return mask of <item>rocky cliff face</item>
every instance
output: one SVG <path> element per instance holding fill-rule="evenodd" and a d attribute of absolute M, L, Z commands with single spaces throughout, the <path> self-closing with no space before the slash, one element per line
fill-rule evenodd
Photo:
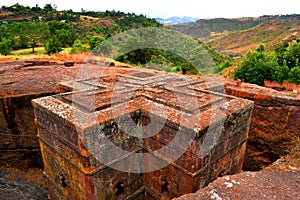
<path fill-rule="evenodd" d="M 76 74 L 79 68 L 78 65 L 66 68 L 62 65 L 32 66 L 25 67 L 17 63 L 9 63 L 7 64 L 1 64 L 0 77 L 0 161 L 0 169 L 12 167 L 22 168 L 41 167 L 42 161 L 36 135 L 36 130 L 33 121 L 33 111 L 30 102 L 30 100 L 39 96 L 49 95 L 55 93 L 59 93 L 58 82 L 72 79 Z M 291 95 L 290 93 L 279 92 L 266 88 L 244 83 L 240 84 L 236 82 L 226 82 L 226 90 L 227 94 L 248 99 L 254 101 L 255 105 L 253 110 L 246 155 L 244 166 L 244 170 L 258 170 L 268 165 L 278 159 L 281 155 L 285 155 L 299 141 L 300 135 L 300 96 Z M 97 64 L 92 66 L 99 71 Z M 269 175 L 276 176 L 275 172 Z M 252 190 L 258 189 L 256 188 L 249 188 Z M 287 183 L 292 185 L 292 182 Z"/>
<path fill-rule="evenodd" d="M 268 88 L 262 87 L 256 85 L 243 83 L 239 84 L 236 82 L 227 82 L 226 89 L 227 94 L 251 100 L 253 100 L 255 104 L 252 116 L 247 145 L 247 150 L 244 165 L 244 170 L 260 170 L 261 168 L 270 164 L 277 160 L 280 156 L 288 153 L 296 144 L 300 137 L 300 95 L 292 95 L 289 93 L 276 91 Z"/>
<path fill-rule="evenodd" d="M 175 200 L 206 200 L 215 199 L 219 200 L 224 199 L 238 200 L 239 199 L 250 200 L 273 199 L 284 199 L 297 200 L 299 197 L 299 188 L 296 186 L 300 183 L 296 180 L 300 175 L 300 171 L 270 171 L 265 170 L 258 172 L 245 172 L 237 175 L 227 176 L 218 179 L 207 186 L 206 188 L 202 189 L 195 193 L 182 196 Z"/>
<path fill-rule="evenodd" d="M 0 73 L 0 156 L 0 169 L 5 168 L 17 168 L 21 169 L 36 168 L 43 168 L 41 155 L 37 135 L 37 131 L 34 122 L 34 118 L 33 109 L 31 104 L 31 100 L 39 97 L 59 93 L 58 83 L 63 80 L 69 80 L 76 76 L 79 66 L 68 67 L 49 62 L 37 62 L 33 63 L 23 62 L 13 62 L 9 63 L 2 63 Z"/>
<path fill-rule="evenodd" d="M 138 69 L 121 75 L 115 68 L 115 74 L 107 73 L 100 77 L 64 83 L 59 84 L 64 90 L 73 92 L 36 99 L 32 101 L 34 108 L 45 169 L 50 185 L 55 185 L 50 190 L 50 198 L 57 199 L 84 197 L 88 199 L 118 199 L 118 184 L 122 183 L 123 199 L 156 199 L 177 197 L 184 194 L 197 191 L 199 187 L 203 187 L 221 175 L 241 172 L 248 133 L 253 102 L 210 91 L 223 86 L 215 80 L 208 81 L 198 77 L 186 77 L 173 74 L 152 73 Z M 64 185 L 57 181 L 57 171 L 61 171 L 62 175 L 68 184 Z M 132 133 L 142 134 L 144 138 L 130 137 Z M 127 151 L 125 159 L 118 146 Z M 137 159 L 136 153 L 142 151 L 143 155 Z M 75 113 L 80 113 L 81 120 L 76 119 Z M 126 116 L 126 112 L 130 112 L 129 121 Z M 91 93 L 94 94 L 95 104 L 92 99 Z M 98 116 L 95 122 L 92 116 Z M 78 186 L 84 189 L 78 192 Z M 102 163 L 109 167 L 101 167 Z M 115 115 L 114 110 L 119 111 Z M 130 123 L 132 119 L 136 123 Z"/>
<path fill-rule="evenodd" d="M 244 172 L 236 175 L 220 177 L 215 181 L 211 183 L 206 187 L 197 191 L 196 193 L 188 194 L 175 199 L 177 200 L 206 200 L 215 199 L 219 200 L 224 199 L 238 200 L 239 199 L 250 200 L 273 199 L 288 199 L 295 200 L 299 199 L 299 195 L 300 191 L 299 187 L 300 167 L 300 147 L 299 145 L 292 150 L 291 154 L 278 160 L 269 167 L 259 172 Z"/>

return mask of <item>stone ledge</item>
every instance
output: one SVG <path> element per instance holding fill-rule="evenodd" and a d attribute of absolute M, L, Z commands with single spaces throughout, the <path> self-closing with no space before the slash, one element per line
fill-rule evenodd
<path fill-rule="evenodd" d="M 300 171 L 300 143 L 298 146 L 292 150 L 291 154 L 276 161 L 269 167 L 259 172 L 244 172 L 239 174 L 221 177 L 211 183 L 206 187 L 197 191 L 196 193 L 187 194 L 173 200 L 199 200 L 224 199 L 237 200 L 241 199 L 250 200 L 273 199 L 285 199 L 298 200 L 300 191 L 299 185 Z"/>
<path fill-rule="evenodd" d="M 283 199 L 298 200 L 299 196 L 299 181 L 300 171 L 262 171 L 258 172 L 244 172 L 240 174 L 222 177 L 211 183 L 206 187 L 200 190 L 193 194 L 187 194 L 173 200 L 199 200 L 224 199 L 237 200 L 241 199 L 246 200 L 278 199 Z"/>

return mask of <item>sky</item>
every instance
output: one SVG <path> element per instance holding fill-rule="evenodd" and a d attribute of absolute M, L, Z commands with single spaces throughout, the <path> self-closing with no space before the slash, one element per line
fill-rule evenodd
<path fill-rule="evenodd" d="M 256 17 L 264 15 L 300 14 L 300 0 L 64 0 L 66 1 L 58 0 L 0 0 L 0 5 L 10 6 L 16 3 L 23 5 L 32 7 L 37 4 L 42 7 L 47 4 L 57 5 L 57 10 L 67 10 L 71 9 L 74 11 L 81 11 L 81 9 L 93 11 L 100 11 L 111 10 L 127 12 L 146 15 L 148 17 L 154 18 L 158 17 L 163 18 L 168 18 L 174 16 L 188 16 L 198 18 L 215 18 L 222 17 L 226 18 L 247 17 Z"/>

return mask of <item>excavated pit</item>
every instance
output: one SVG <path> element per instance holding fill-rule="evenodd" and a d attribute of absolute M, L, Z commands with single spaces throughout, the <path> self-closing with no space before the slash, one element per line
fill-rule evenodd
<path fill-rule="evenodd" d="M 241 171 L 244 157 L 253 102 L 214 92 L 209 90 L 220 90 L 225 87 L 220 83 L 197 78 L 187 78 L 177 75 L 135 71 L 124 74 L 106 74 L 99 77 L 83 80 L 60 83 L 61 94 L 33 100 L 34 109 L 44 161 L 45 173 L 50 186 L 49 191 L 51 198 L 56 199 L 66 198 L 75 199 L 105 199 L 109 198 L 150 199 L 171 198 L 195 191 L 224 174 L 233 174 Z"/>
<path fill-rule="evenodd" d="M 35 66 L 31 64 L 24 67 L 24 63 L 20 62 L 14 62 L 12 63 L 2 63 L 0 73 L 1 78 L 0 87 L 0 103 L 0 156 L 1 170 L 5 169 L 16 168 L 24 170 L 35 168 L 43 168 L 40 148 L 36 134 L 36 128 L 33 122 L 34 120 L 33 109 L 31 105 L 31 100 L 39 97 L 52 95 L 61 92 L 69 92 L 82 89 L 93 90 L 98 89 L 103 93 L 108 92 L 104 90 L 108 88 L 103 82 L 111 83 L 110 87 L 114 86 L 114 82 L 115 76 L 109 76 L 108 74 L 125 74 L 129 72 L 135 72 L 130 74 L 130 78 L 126 78 L 128 82 L 126 87 L 120 88 L 122 90 L 135 85 L 137 79 L 146 84 L 152 78 L 157 76 L 157 73 L 147 71 L 143 72 L 130 68 L 124 68 L 115 66 L 108 69 L 103 65 L 78 65 L 67 67 L 53 63 L 46 63 L 46 65 Z M 300 137 L 299 106 L 300 99 L 299 95 L 293 96 L 283 92 L 277 92 L 273 90 L 244 83 L 240 84 L 236 82 L 228 82 L 224 81 L 226 88 L 226 93 L 235 96 L 248 99 L 254 101 L 255 105 L 252 115 L 245 161 L 243 168 L 245 170 L 260 170 L 262 167 L 267 166 L 281 156 L 287 154 L 295 145 L 296 139 Z M 197 83 L 197 87 L 202 89 L 198 93 L 210 91 L 224 93 L 224 84 L 213 78 L 203 80 Z M 68 80 L 74 80 L 82 66 L 86 67 L 92 71 L 91 77 L 96 77 L 104 71 L 107 71 L 107 76 L 101 76 L 101 82 L 97 79 L 83 80 L 76 82 Z M 144 96 L 137 94 L 136 96 L 147 101 L 151 101 L 157 104 L 165 104 L 178 112 L 178 106 L 174 105 L 166 100 L 165 101 L 151 97 L 151 90 L 146 92 Z M 144 127 L 153 121 L 147 110 L 141 108 L 137 118 L 133 117 L 135 124 L 142 124 Z M 64 94 L 55 98 L 66 103 L 72 102 L 72 99 L 63 98 Z M 163 188 L 171 187 L 169 181 L 163 178 Z M 98 111 L 111 106 L 104 103 L 102 107 L 100 105 L 97 107 Z M 118 188 L 124 187 L 124 182 L 118 182 Z M 152 150 L 160 149 L 160 145 L 152 146 Z M 70 81 L 62 83 L 58 89 L 57 84 L 62 81 Z M 167 141 L 159 140 L 161 144 L 167 144 Z M 154 139 L 150 137 L 149 140 L 151 145 Z M 189 164 L 183 160 L 183 162 L 188 168 Z M 156 189 L 162 192 L 162 188 Z M 95 108 L 84 108 L 92 110 Z M 187 113 L 189 113 L 189 109 L 186 109 Z M 144 191 L 149 189 L 144 188 Z"/>

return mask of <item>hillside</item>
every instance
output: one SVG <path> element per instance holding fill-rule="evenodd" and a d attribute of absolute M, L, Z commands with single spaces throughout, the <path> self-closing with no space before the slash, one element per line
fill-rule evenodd
<path fill-rule="evenodd" d="M 156 27 L 163 26 L 154 19 L 149 18 L 143 15 L 137 15 L 133 13 L 126 13 L 118 11 L 97 11 L 99 12 L 90 11 L 74 12 L 71 10 L 57 11 L 54 6 L 50 4 L 46 4 L 44 8 L 23 6 L 19 4 L 15 4 L 10 6 L 2 6 L 2 9 L 0 11 L 0 24 L 6 24 L 26 22 L 39 22 L 46 23 L 52 21 L 60 21 L 71 25 L 76 32 L 78 37 L 78 39 L 85 40 L 92 36 L 97 35 L 104 37 L 108 37 L 119 32 L 134 28 L 146 27 L 147 26 Z"/>
<path fill-rule="evenodd" d="M 191 66 L 191 63 L 186 62 L 184 58 L 167 51 L 149 48 L 133 50 L 122 56 L 114 57 L 122 48 L 131 48 L 139 42 L 145 42 L 144 34 L 138 35 L 128 33 L 125 40 L 120 40 L 120 44 L 114 44 L 108 39 L 112 36 L 124 31 L 133 30 L 137 30 L 142 27 L 159 27 L 165 30 L 170 30 L 173 36 L 177 37 L 181 37 L 183 41 L 189 41 L 194 44 L 195 49 L 206 50 L 212 60 L 211 64 L 218 65 L 228 60 L 228 57 L 205 45 L 200 41 L 189 36 L 184 35 L 160 24 L 154 19 L 148 18 L 143 15 L 137 15 L 133 13 L 125 13 L 117 11 L 109 11 L 99 12 L 91 11 L 73 12 L 72 10 L 62 11 L 58 11 L 53 8 L 51 4 L 47 4 L 44 8 L 34 7 L 26 7 L 16 4 L 9 7 L 2 6 L 0 13 L 0 38 L 0 53 L 6 56 L 11 54 L 13 50 L 25 49 L 31 47 L 32 53 L 36 53 L 36 47 L 44 47 L 45 51 L 48 55 L 60 52 L 65 48 L 70 48 L 72 53 L 91 51 L 103 41 L 107 41 L 100 50 L 96 50 L 98 54 L 105 55 L 114 59 L 134 65 L 144 65 L 148 63 L 154 63 L 163 64 L 164 68 L 159 65 L 159 70 L 174 71 L 184 71 L 187 73 L 198 73 L 194 69 L 200 66 Z M 186 44 L 183 43 L 176 48 L 182 50 Z M 194 58 L 198 60 L 201 55 L 193 53 Z M 148 41 L 153 44 L 158 41 Z M 172 38 L 169 34 L 165 38 Z M 205 54 L 205 52 L 200 53 Z"/>
<path fill-rule="evenodd" d="M 267 21 L 280 21 L 284 20 L 291 21 L 300 21 L 300 15 L 295 14 L 293 15 L 280 15 L 271 16 L 267 15 L 256 18 L 246 18 L 248 17 L 241 18 L 227 19 L 223 18 L 207 19 L 200 19 L 193 23 L 187 23 L 183 24 L 171 25 L 170 26 L 183 33 L 188 35 L 193 36 L 205 41 L 223 36 L 236 31 L 240 31 L 252 28 Z"/>
<path fill-rule="evenodd" d="M 212 47 L 232 56 L 240 56 L 244 54 L 249 50 L 254 50 L 258 45 L 262 43 L 266 44 L 267 50 L 273 50 L 277 46 L 285 42 L 289 42 L 294 39 L 300 36 L 300 20 L 269 20 L 271 21 L 266 21 L 252 28 L 246 30 L 238 31 L 229 34 L 206 42 Z"/>
<path fill-rule="evenodd" d="M 171 27 L 172 27 L 181 32 L 185 34 L 199 38 L 203 40 L 207 40 L 211 38 L 212 37 L 217 36 L 238 30 L 242 30 L 250 28 L 255 26 L 259 24 L 262 20 L 258 18 L 244 18 L 230 19 L 220 18 L 216 18 L 214 19 L 200 19 L 193 23 L 189 23 L 172 25 Z"/>

